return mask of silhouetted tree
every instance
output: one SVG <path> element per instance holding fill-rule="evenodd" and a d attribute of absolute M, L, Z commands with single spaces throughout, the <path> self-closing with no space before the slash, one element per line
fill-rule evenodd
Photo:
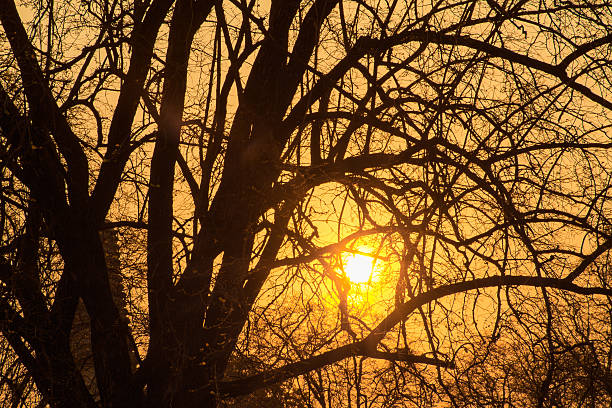
<path fill-rule="evenodd" d="M 9 406 L 92 407 L 199 407 L 259 405 L 352 406 L 609 406 L 612 398 L 612 292 L 608 256 L 612 246 L 611 207 L 612 11 L 609 1 L 506 0 L 354 1 L 341 0 L 205 0 L 29 1 L 0 0 L 0 223 L 3 227 L 0 245 L 0 402 Z M 87 385 L 70 337 L 80 300 L 89 316 L 95 387 Z M 341 264 L 342 252 L 365 251 L 378 260 L 375 275 L 368 284 L 349 283 Z M 123 296 L 114 295 L 100 231 L 117 230 Z M 126 320 L 116 299 L 125 299 Z"/>

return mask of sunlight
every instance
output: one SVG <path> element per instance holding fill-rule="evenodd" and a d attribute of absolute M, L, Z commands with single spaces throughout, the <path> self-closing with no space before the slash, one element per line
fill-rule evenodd
<path fill-rule="evenodd" d="M 375 267 L 376 259 L 368 254 L 371 249 L 359 247 L 355 253 L 348 252 L 342 253 L 342 258 L 344 271 L 347 277 L 351 282 L 357 284 L 369 282 L 374 277 L 373 274 Z"/>

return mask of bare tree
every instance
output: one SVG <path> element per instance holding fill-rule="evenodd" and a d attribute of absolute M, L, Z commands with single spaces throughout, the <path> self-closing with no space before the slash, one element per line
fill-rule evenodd
<path fill-rule="evenodd" d="M 612 243 L 610 193 L 612 9 L 609 1 L 504 0 L 377 1 L 315 0 L 239 0 L 0 1 L 0 133 L 1 183 L 0 303 L 1 361 L 0 400 L 16 406 L 84 407 L 204 407 L 266 404 L 318 406 L 609 406 L 612 398 L 611 351 L 612 292 L 608 258 Z M 95 387 L 88 386 L 70 340 L 76 308 L 81 300 L 89 318 Z M 127 320 L 113 295 L 100 232 L 113 228 L 117 234 Z M 342 254 L 367 252 L 377 266 L 369 284 L 349 282 Z"/>

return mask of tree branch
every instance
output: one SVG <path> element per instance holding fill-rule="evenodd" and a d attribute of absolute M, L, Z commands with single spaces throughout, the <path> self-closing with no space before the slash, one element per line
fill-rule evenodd
<path fill-rule="evenodd" d="M 42 129 L 49 129 L 68 165 L 68 187 L 72 202 L 84 203 L 88 195 L 88 162 L 80 143 L 65 119 L 61 114 L 42 72 L 36 60 L 34 49 L 22 24 L 14 2 L 10 0 L 0 0 L 0 20 L 6 33 L 19 66 L 25 92 L 29 102 L 30 116 L 35 124 Z M 52 145 L 45 143 L 44 149 L 50 150 Z"/>
<path fill-rule="evenodd" d="M 599 294 L 612 297 L 612 289 L 580 287 L 562 279 L 525 276 L 494 276 L 486 278 L 479 279 L 442 286 L 421 294 L 398 306 L 367 336 L 361 341 L 343 346 L 309 358 L 279 368 L 238 380 L 223 382 L 219 384 L 218 391 L 222 394 L 230 396 L 236 396 L 250 393 L 257 389 L 263 388 L 329 365 L 352 356 L 361 356 L 405 361 L 415 363 L 431 364 L 442 367 L 452 367 L 453 363 L 431 358 L 409 354 L 402 352 L 388 353 L 375 350 L 378 344 L 395 325 L 404 320 L 413 312 L 419 308 L 440 298 L 462 292 L 490 287 L 511 286 L 525 286 L 554 288 L 584 295 L 592 295 Z"/>

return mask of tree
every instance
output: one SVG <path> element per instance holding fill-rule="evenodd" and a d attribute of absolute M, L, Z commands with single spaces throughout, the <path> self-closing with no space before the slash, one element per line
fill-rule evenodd
<path fill-rule="evenodd" d="M 609 406 L 612 395 L 611 352 L 612 292 L 608 258 L 612 245 L 610 193 L 612 11 L 608 0 L 570 1 L 490 0 L 391 1 L 297 0 L 262 2 L 242 0 L 28 1 L 1 0 L 0 151 L 2 174 L 1 198 L 0 327 L 2 334 L 2 400 L 17 406 L 86 407 L 208 407 L 245 403 L 233 398 L 251 395 L 252 401 L 303 401 L 304 405 L 430 406 L 438 403 L 456 406 Z M 89 388 L 70 345 L 71 327 L 80 300 L 89 316 L 96 388 Z M 129 321 L 114 300 L 100 231 L 117 232 Z M 369 285 L 348 282 L 341 256 L 365 251 L 379 266 Z"/>

